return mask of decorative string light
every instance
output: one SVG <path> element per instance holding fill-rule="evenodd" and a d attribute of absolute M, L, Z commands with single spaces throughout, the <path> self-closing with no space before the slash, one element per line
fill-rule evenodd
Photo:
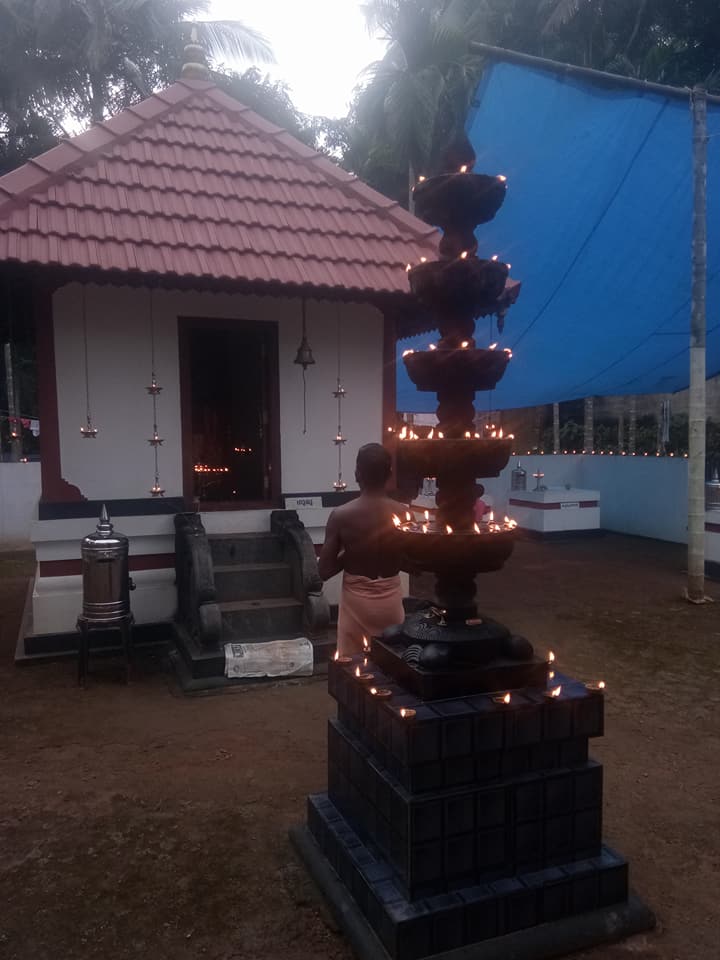
<path fill-rule="evenodd" d="M 83 438 L 96 438 L 98 430 L 93 424 L 90 403 L 89 378 L 88 347 L 87 322 L 86 297 L 86 287 L 82 284 L 82 308 L 84 355 L 85 388 L 86 398 L 86 425 L 80 428 Z"/>
<path fill-rule="evenodd" d="M 334 440 L 338 453 L 338 474 L 333 486 L 336 492 L 342 492 L 346 490 L 348 484 L 343 480 L 342 467 L 342 451 L 347 439 L 343 434 L 342 427 L 342 403 L 346 396 L 346 392 L 341 382 L 341 322 L 340 307 L 338 303 L 337 310 L 337 371 L 336 390 L 332 393 L 337 402 L 337 417 L 338 423 L 337 432 Z"/>
<path fill-rule="evenodd" d="M 157 399 L 162 389 L 157 382 L 155 367 L 155 344 L 153 298 L 153 292 L 152 287 L 149 291 L 149 315 L 151 358 L 151 384 L 146 389 L 152 400 L 153 418 L 153 429 L 152 436 L 147 440 L 153 449 L 154 457 L 154 483 L 149 492 L 153 498 L 162 497 L 165 491 L 160 485 L 159 476 L 158 449 L 165 440 L 159 436 L 157 422 Z"/>

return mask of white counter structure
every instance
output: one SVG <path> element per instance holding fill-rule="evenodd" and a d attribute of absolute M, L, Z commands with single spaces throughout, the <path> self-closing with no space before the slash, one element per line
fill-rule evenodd
<path fill-rule="evenodd" d="M 720 579 L 720 510 L 706 510 L 705 527 L 705 574 L 715 580 Z"/>
<path fill-rule="evenodd" d="M 543 490 L 511 490 L 508 501 L 508 513 L 518 524 L 521 529 L 541 535 L 569 533 L 579 531 L 591 531 L 600 529 L 600 491 L 572 487 L 550 487 Z"/>

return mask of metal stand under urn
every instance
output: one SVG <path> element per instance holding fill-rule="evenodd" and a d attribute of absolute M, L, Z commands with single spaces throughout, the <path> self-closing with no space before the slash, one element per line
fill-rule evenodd
<path fill-rule="evenodd" d="M 107 509 L 104 504 L 95 532 L 88 535 L 82 540 L 81 547 L 83 587 L 83 610 L 77 621 L 80 638 L 78 680 L 83 686 L 87 673 L 89 654 L 89 637 L 91 631 L 112 629 L 120 631 L 126 669 L 126 682 L 129 682 L 132 644 L 133 616 L 130 609 L 129 592 L 135 587 L 129 575 L 129 542 L 127 537 L 115 531 L 108 515 Z"/>

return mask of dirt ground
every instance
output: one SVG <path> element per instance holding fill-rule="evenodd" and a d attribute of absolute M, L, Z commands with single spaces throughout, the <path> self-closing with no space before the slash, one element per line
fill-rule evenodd
<path fill-rule="evenodd" d="M 305 794 L 323 789 L 325 781 L 325 721 L 333 709 L 323 678 L 202 697 L 180 697 L 158 663 L 145 662 L 134 683 L 126 689 L 113 663 L 99 664 L 86 691 L 76 688 L 74 662 L 14 667 L 12 656 L 29 571 L 27 565 L 0 561 L 0 956 L 5 960 L 166 960 L 350 960 L 350 950 L 328 923 L 289 847 L 286 829 L 303 818 Z M 681 600 L 683 550 L 670 545 L 608 535 L 598 540 L 548 544 L 520 543 L 505 571 L 481 578 L 482 610 L 527 634 L 539 650 L 554 649 L 561 669 L 584 678 L 604 678 L 608 685 L 606 737 L 592 751 L 605 765 L 605 836 L 632 861 L 632 884 L 656 912 L 660 923 L 655 933 L 584 955 L 600 960 L 710 960 L 720 955 L 720 820 L 720 605 L 691 606 Z M 720 588 L 711 584 L 707 591 L 720 600 Z"/>

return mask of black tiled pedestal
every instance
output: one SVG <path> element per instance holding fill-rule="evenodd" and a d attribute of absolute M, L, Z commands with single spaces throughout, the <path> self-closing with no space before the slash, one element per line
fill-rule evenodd
<path fill-rule="evenodd" d="M 537 958 L 575 950 L 652 927 L 653 915 L 628 892 L 628 865 L 622 857 L 602 844 L 602 766 L 588 758 L 588 739 L 603 733 L 603 695 L 558 674 L 553 683 L 563 688 L 557 698 L 538 690 L 513 691 L 508 705 L 490 693 L 445 700 L 421 701 L 384 675 L 373 661 L 358 657 L 349 664 L 329 663 L 329 690 L 338 702 L 338 715 L 328 727 L 328 793 L 308 798 L 308 825 L 291 832 L 292 839 L 360 957 L 415 960 L 434 955 L 462 958 L 505 956 Z M 371 689 L 390 689 L 390 699 L 379 699 Z M 358 668 L 374 677 L 364 683 L 354 675 Z M 415 712 L 403 718 L 402 707 Z M 494 952 L 503 943 L 505 954 Z"/>

